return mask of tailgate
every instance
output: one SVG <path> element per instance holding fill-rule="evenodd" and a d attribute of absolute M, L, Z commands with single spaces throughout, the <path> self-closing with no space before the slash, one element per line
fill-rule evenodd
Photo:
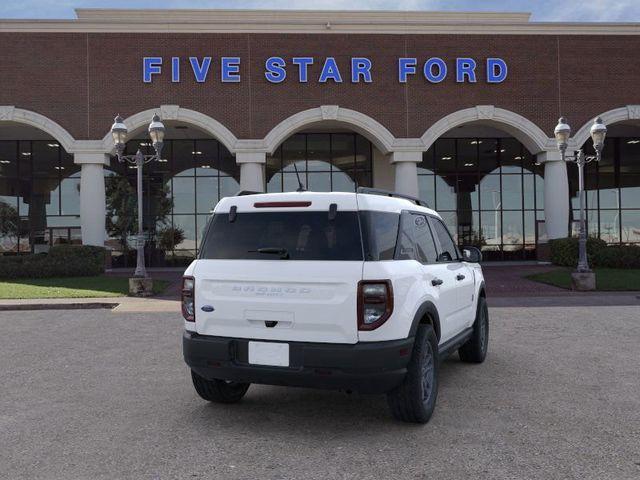
<path fill-rule="evenodd" d="M 196 332 L 205 335 L 272 340 L 335 343 L 356 343 L 358 338 L 357 331 L 357 285 L 362 276 L 362 261 L 342 261 L 338 262 L 265 260 L 260 261 L 242 260 L 198 260 L 195 275 Z M 202 306 L 213 307 L 213 311 L 203 311 Z"/>

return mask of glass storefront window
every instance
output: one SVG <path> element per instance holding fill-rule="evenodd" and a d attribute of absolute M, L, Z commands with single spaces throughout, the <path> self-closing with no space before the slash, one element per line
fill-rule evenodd
<path fill-rule="evenodd" d="M 211 211 L 217 203 L 220 197 L 219 198 L 218 177 L 198 177 L 196 180 L 196 212 L 203 214 L 211 212 Z"/>
<path fill-rule="evenodd" d="M 522 211 L 502 211 L 503 233 L 503 240 L 504 248 L 512 251 L 521 249 L 524 243 L 523 224 L 523 215 Z"/>
<path fill-rule="evenodd" d="M 419 194 L 420 198 L 427 202 L 427 205 L 431 206 L 435 206 L 435 183 L 434 175 L 419 175 L 418 180 Z M 422 171 L 428 171 L 427 169 Z"/>
<path fill-rule="evenodd" d="M 623 208 L 636 208 L 640 206 L 640 175 L 628 175 L 621 178 L 620 199 L 622 209 Z"/>
<path fill-rule="evenodd" d="M 191 177 L 177 177 L 172 180 L 173 210 L 174 214 L 192 213 L 195 212 L 195 198 L 194 194 L 195 190 L 195 178 Z"/>
<path fill-rule="evenodd" d="M 620 243 L 638 243 L 640 240 L 635 232 L 640 228 L 640 224 L 635 213 L 640 206 L 640 143 L 637 138 L 607 136 L 601 162 L 588 164 L 585 170 L 585 183 L 588 225 L 589 234 L 600 238 L 611 244 Z M 577 234 L 579 215 L 578 176 L 576 165 L 568 164 L 568 173 L 572 211 L 571 215 L 572 231 Z M 587 152 L 593 151 L 590 139 L 583 147 Z"/>
<path fill-rule="evenodd" d="M 481 208 L 483 210 L 495 211 L 500 209 L 502 204 L 500 175 L 488 175 L 483 177 L 482 177 L 479 183 Z"/>
<path fill-rule="evenodd" d="M 298 171 L 302 183 L 308 190 L 319 191 L 340 191 L 353 192 L 357 186 L 372 186 L 372 145 L 366 138 L 354 133 L 299 133 L 288 138 L 272 155 L 268 156 L 265 169 L 266 177 L 266 192 L 295 191 L 298 187 L 294 164 Z"/>
<path fill-rule="evenodd" d="M 311 134 L 306 137 L 307 169 L 310 171 L 331 171 L 331 138 L 330 134 Z"/>
<path fill-rule="evenodd" d="M 447 179 L 443 179 L 439 174 L 436 178 L 436 195 L 435 208 L 438 210 L 455 210 L 457 206 L 456 198 L 456 194 L 453 186 L 448 183 Z M 456 180 L 454 176 L 452 180 Z"/>
<path fill-rule="evenodd" d="M 442 176 L 449 174 L 454 174 L 457 172 L 456 163 L 456 140 L 454 139 L 445 138 L 437 140 L 434 146 L 435 152 L 435 173 Z M 465 151 L 477 151 L 477 147 L 472 144 L 473 140 L 464 138 L 466 147 Z"/>
<path fill-rule="evenodd" d="M 79 167 L 73 163 L 73 158 L 54 140 L 31 140 L 9 141 L 0 141 L 0 222 L 9 226 L 7 234 L 0 237 L 0 253 L 18 253 L 45 252 L 53 244 L 68 243 L 72 241 L 72 231 L 75 239 L 79 228 Z"/>
<path fill-rule="evenodd" d="M 331 174 L 324 172 L 312 172 L 307 174 L 307 185 L 306 187 L 308 190 L 322 192 L 328 192 L 332 190 L 331 179 Z"/>
<path fill-rule="evenodd" d="M 61 215 L 80 215 L 80 173 L 75 173 L 72 178 L 63 178 L 60 183 Z"/>
<path fill-rule="evenodd" d="M 600 210 L 599 215 L 599 224 L 600 238 L 608 243 L 620 243 L 620 214 L 619 210 Z"/>
<path fill-rule="evenodd" d="M 543 169 L 535 164 L 535 157 L 529 153 L 518 140 L 510 138 L 440 138 L 423 156 L 423 160 L 418 167 L 420 197 L 446 217 L 453 231 L 457 232 L 457 240 L 460 245 L 478 245 L 485 253 L 485 258 L 490 260 L 534 258 L 537 241 L 536 219 L 544 219 L 544 190 Z"/>
<path fill-rule="evenodd" d="M 0 141 L 0 178 L 14 178 L 18 177 L 18 144 L 14 141 Z"/>
<path fill-rule="evenodd" d="M 234 157 L 221 143 L 213 139 L 178 140 L 167 139 L 163 148 L 162 160 L 146 164 L 143 171 L 145 229 L 150 232 L 151 240 L 148 244 L 147 261 L 150 266 L 171 265 L 181 266 L 189 263 L 198 252 L 198 243 L 211 211 L 222 197 L 235 195 L 239 190 L 239 170 Z M 105 170 L 105 177 L 124 176 L 135 193 L 136 169 L 119 163 L 112 158 L 110 170 Z M 169 228 L 181 229 L 185 239 L 168 252 L 161 249 L 160 235 Z M 128 259 L 124 256 L 118 239 L 109 239 L 107 243 L 114 251 L 114 266 L 135 266 L 135 256 L 130 253 Z M 140 147 L 144 153 L 152 153 L 152 147 L 146 139 L 130 140 L 125 151 L 133 153 Z M 166 216 L 160 207 L 163 195 L 167 196 L 169 206 Z M 133 248 L 133 243 L 129 240 L 128 245 Z"/>
<path fill-rule="evenodd" d="M 621 221 L 620 219 L 622 233 L 622 237 L 621 239 L 623 243 L 640 243 L 640 210 L 623 210 L 621 214 Z"/>
<path fill-rule="evenodd" d="M 501 138 L 499 144 L 499 153 L 501 168 L 501 173 L 506 174 L 520 174 L 522 170 L 523 158 L 524 153 L 522 145 L 517 140 L 509 138 Z"/>

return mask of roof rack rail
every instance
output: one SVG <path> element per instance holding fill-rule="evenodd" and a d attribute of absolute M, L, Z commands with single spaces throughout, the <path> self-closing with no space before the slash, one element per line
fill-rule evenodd
<path fill-rule="evenodd" d="M 261 192 L 246 190 L 240 190 L 234 195 L 236 196 L 240 196 L 255 195 L 264 193 L 265 192 Z"/>
<path fill-rule="evenodd" d="M 377 195 L 404 199 L 409 200 L 415 203 L 416 205 L 426 207 L 428 208 L 428 204 L 424 201 L 416 197 L 395 192 L 386 190 L 367 187 L 357 187 L 357 193 Z"/>

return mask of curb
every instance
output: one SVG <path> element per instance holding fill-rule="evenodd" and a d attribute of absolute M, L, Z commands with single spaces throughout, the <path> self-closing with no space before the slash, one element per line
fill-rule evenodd
<path fill-rule="evenodd" d="M 38 304 L 6 304 L 0 305 L 0 311 L 22 311 L 45 310 L 69 310 L 92 309 L 112 309 L 118 306 L 120 303 L 100 302 L 90 302 L 86 303 L 67 303 L 45 304 L 46 303 Z"/>

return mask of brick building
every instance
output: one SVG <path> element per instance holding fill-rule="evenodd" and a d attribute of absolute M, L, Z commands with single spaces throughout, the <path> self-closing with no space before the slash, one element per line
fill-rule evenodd
<path fill-rule="evenodd" d="M 640 243 L 640 66 L 634 55 L 640 48 L 640 24 L 570 24 L 529 22 L 529 14 L 475 13 L 176 10 L 77 10 L 77 20 L 0 20 L 0 203 L 3 227 L 0 231 L 0 253 L 42 251 L 57 243 L 107 244 L 113 251 L 115 265 L 126 265 L 121 242 L 105 229 L 105 214 L 112 186 L 123 177 L 135 185 L 135 168 L 116 162 L 109 129 L 116 114 L 123 116 L 130 132 L 128 150 L 149 149 L 146 127 L 155 112 L 168 127 L 162 161 L 144 166 L 145 225 L 150 234 L 149 262 L 186 262 L 197 253 L 201 233 L 211 209 L 221 197 L 242 189 L 275 191 L 296 189 L 295 164 L 309 190 L 353 190 L 356 185 L 392 189 L 421 197 L 440 212 L 461 244 L 479 244 L 489 259 L 535 259 L 541 243 L 575 232 L 578 206 L 576 166 L 562 162 L 552 135 L 559 116 L 566 116 L 574 131 L 570 148 L 591 150 L 589 129 L 596 115 L 609 127 L 602 161 L 586 168 L 588 231 L 610 243 Z M 180 228 L 186 237 L 179 245 L 157 257 L 159 235 L 170 228 Z M 171 200 L 169 210 L 158 212 L 158 197 L 166 194 Z"/>

